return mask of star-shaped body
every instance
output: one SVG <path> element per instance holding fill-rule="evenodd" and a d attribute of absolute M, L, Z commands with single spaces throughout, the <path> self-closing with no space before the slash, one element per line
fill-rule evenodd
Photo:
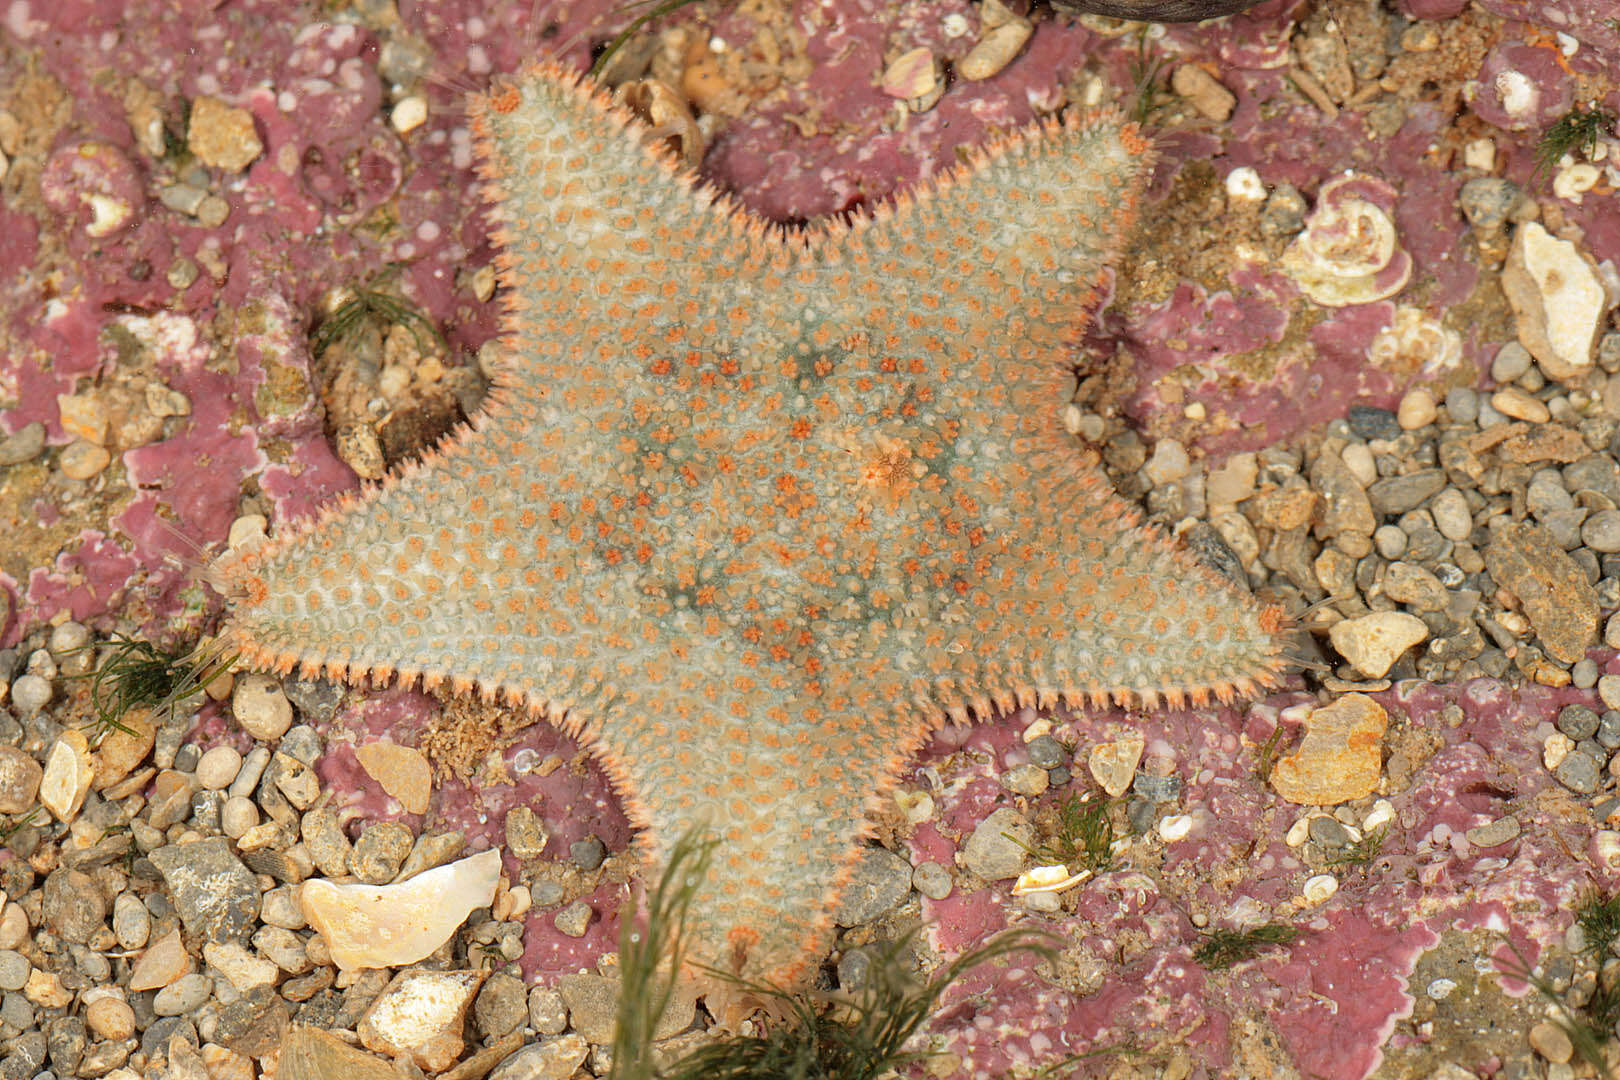
<path fill-rule="evenodd" d="M 1052 122 L 986 150 L 951 178 L 870 218 L 793 233 L 762 223 L 679 173 L 630 118 L 559 70 L 538 67 L 474 103 L 499 243 L 510 352 L 482 417 L 438 453 L 295 534 L 224 563 L 217 574 L 238 596 L 227 633 L 255 665 L 345 678 L 437 682 L 529 707 L 584 738 L 606 764 L 655 866 L 685 829 L 701 824 L 722 842 L 688 928 L 695 958 L 750 976 L 790 984 L 814 968 L 830 944 L 830 909 L 856 858 L 867 815 L 929 732 L 941 722 L 1030 704 L 1181 701 L 1230 696 L 1271 682 L 1280 666 L 1279 619 L 1136 521 L 1061 424 L 1074 346 L 1096 283 L 1130 221 L 1150 151 L 1133 129 L 1108 120 Z"/>

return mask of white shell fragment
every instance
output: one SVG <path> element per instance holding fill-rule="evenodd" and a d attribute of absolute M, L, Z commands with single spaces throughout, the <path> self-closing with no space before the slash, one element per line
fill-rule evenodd
<path fill-rule="evenodd" d="M 1392 214 L 1396 192 L 1380 180 L 1348 174 L 1323 184 L 1306 227 L 1282 255 L 1282 266 L 1300 289 L 1315 303 L 1329 307 L 1342 307 L 1385 299 L 1399 293 L 1409 281 L 1412 260 L 1400 246 Z"/>
<path fill-rule="evenodd" d="M 1318 905 L 1330 899 L 1337 891 L 1339 883 L 1336 878 L 1328 874 L 1320 874 L 1310 878 L 1304 883 L 1302 894 L 1305 902 L 1312 906 Z"/>
<path fill-rule="evenodd" d="M 1536 221 L 1519 226 L 1501 278 L 1503 289 L 1516 315 L 1519 341 L 1530 351 L 1548 378 L 1562 381 L 1577 377 L 1591 367 L 1608 306 L 1607 297 L 1600 274 L 1589 258 L 1572 242 L 1554 237 Z"/>
<path fill-rule="evenodd" d="M 1081 883 L 1093 876 L 1089 870 L 1082 870 L 1072 875 L 1063 863 L 1036 867 L 1019 875 L 1011 890 L 1013 897 L 1039 892 L 1061 892 Z"/>
<path fill-rule="evenodd" d="M 93 760 L 84 734 L 76 728 L 69 728 L 57 739 L 46 760 L 38 795 L 40 803 L 61 822 L 70 822 L 79 812 L 90 788 L 93 777 Z"/>
<path fill-rule="evenodd" d="M 327 942 L 333 961 L 343 970 L 399 966 L 419 961 L 444 944 L 473 910 L 492 904 L 501 870 L 500 851 L 494 849 L 432 869 L 401 883 L 377 886 L 312 879 L 300 886 L 299 898 L 305 917 Z"/>

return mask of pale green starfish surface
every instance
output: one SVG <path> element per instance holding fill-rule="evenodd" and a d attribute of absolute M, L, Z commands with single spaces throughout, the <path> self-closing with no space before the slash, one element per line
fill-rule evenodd
<path fill-rule="evenodd" d="M 1051 122 L 988 148 L 955 176 L 869 218 L 793 232 L 763 223 L 680 173 L 629 117 L 558 69 L 543 66 L 505 83 L 473 108 L 500 242 L 509 355 L 484 416 L 437 454 L 292 535 L 223 563 L 216 574 L 237 596 L 226 634 L 257 666 L 438 685 L 523 704 L 582 737 L 606 765 L 655 865 L 682 831 L 702 823 L 723 842 L 691 915 L 695 958 L 747 975 L 790 984 L 812 971 L 830 944 L 832 910 L 874 808 L 928 733 L 941 722 L 1028 704 L 1223 700 L 1273 682 L 1281 665 L 1280 614 L 1235 591 L 1156 532 L 1139 526 L 1062 424 L 1074 346 L 1097 282 L 1131 221 L 1150 151 L 1134 129 L 1111 120 Z"/>

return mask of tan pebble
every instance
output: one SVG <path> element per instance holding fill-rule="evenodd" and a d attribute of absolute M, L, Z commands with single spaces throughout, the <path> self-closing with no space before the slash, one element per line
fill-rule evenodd
<path fill-rule="evenodd" d="M 937 85 L 938 75 L 933 53 L 926 47 L 919 47 L 905 52 L 893 61 L 884 72 L 880 80 L 880 88 L 886 95 L 905 101 L 923 97 L 932 92 Z"/>
<path fill-rule="evenodd" d="M 68 728 L 55 742 L 46 760 L 39 789 L 39 802 L 60 821 L 69 822 L 78 814 L 90 789 L 94 773 L 93 763 L 87 741 L 82 731 L 76 728 Z"/>
<path fill-rule="evenodd" d="M 251 544 L 255 546 L 267 539 L 267 519 L 262 514 L 248 514 L 240 516 L 233 521 L 228 532 L 227 547 L 235 549 Z"/>
<path fill-rule="evenodd" d="M 1426 388 L 1418 388 L 1408 392 L 1402 399 L 1397 409 L 1397 420 L 1403 430 L 1415 430 L 1426 426 L 1434 421 L 1437 415 L 1437 403 L 1432 393 Z"/>
<path fill-rule="evenodd" d="M 956 67 L 957 74 L 965 80 L 976 81 L 987 79 L 999 73 L 1019 54 L 1032 33 L 1032 25 L 1025 20 L 1018 19 L 993 28 L 986 32 Z"/>
<path fill-rule="evenodd" d="M 16 949 L 29 938 L 31 930 L 26 912 L 18 904 L 7 904 L 0 916 L 0 949 Z"/>
<path fill-rule="evenodd" d="M 1243 501 L 1254 494 L 1258 472 L 1257 455 L 1251 452 L 1232 455 L 1220 466 L 1210 471 L 1206 483 L 1206 496 L 1210 503 L 1233 504 Z"/>
<path fill-rule="evenodd" d="M 196 780 L 201 787 L 207 790 L 223 790 L 234 780 L 241 767 L 242 755 L 232 747 L 227 745 L 219 745 L 211 748 L 202 755 L 195 769 Z"/>
<path fill-rule="evenodd" d="M 1373 678 L 1382 677 L 1407 649 L 1424 641 L 1428 636 L 1428 628 L 1418 617 L 1405 612 L 1382 611 L 1335 623 L 1329 632 L 1331 644 L 1358 672 Z"/>
<path fill-rule="evenodd" d="M 59 467 L 64 475 L 77 480 L 88 480 L 100 474 L 110 463 L 111 455 L 104 447 L 78 438 L 62 450 L 59 459 Z"/>
<path fill-rule="evenodd" d="M 1527 1037 L 1532 1048 L 1545 1059 L 1556 1064 L 1563 1064 L 1569 1062 L 1573 1055 L 1573 1045 L 1567 1033 L 1560 1025 L 1547 1021 L 1543 1021 L 1531 1027 Z"/>
<path fill-rule="evenodd" d="M 1093 777 L 1110 797 L 1121 797 L 1131 785 L 1137 764 L 1145 747 L 1145 739 L 1140 733 L 1132 732 L 1113 741 L 1099 744 L 1093 747 L 1089 754 L 1088 765 Z"/>
<path fill-rule="evenodd" d="M 1519 387 L 1511 386 L 1498 391 L 1492 395 L 1491 404 L 1500 412 L 1509 417 L 1533 423 L 1546 423 L 1550 418 L 1550 412 L 1545 404 Z"/>
<path fill-rule="evenodd" d="M 1549 735 L 1544 744 L 1542 759 L 1545 769 L 1552 770 L 1557 768 L 1574 748 L 1575 744 L 1568 736 L 1560 732 Z"/>
<path fill-rule="evenodd" d="M 232 713 L 245 731 L 256 739 L 268 742 L 279 739 L 292 724 L 292 707 L 280 685 L 273 677 L 260 673 L 250 673 L 237 679 L 233 689 L 231 703 Z"/>
<path fill-rule="evenodd" d="M 432 789 L 431 769 L 425 757 L 418 750 L 388 741 L 380 741 L 359 746 L 355 752 L 357 759 L 368 775 L 380 785 L 387 794 L 398 800 L 408 813 L 424 814 L 428 811 Z"/>
<path fill-rule="evenodd" d="M 191 415 L 192 403 L 186 395 L 159 382 L 152 382 L 147 385 L 144 391 L 144 397 L 148 412 L 159 418 Z"/>
<path fill-rule="evenodd" d="M 1313 906 L 1321 904 L 1332 897 L 1338 890 L 1338 880 L 1331 875 L 1322 874 L 1313 876 L 1306 881 L 1302 889 L 1302 895 L 1306 903 Z"/>
<path fill-rule="evenodd" d="M 338 428 L 335 437 L 335 448 L 340 458 L 362 479 L 378 479 L 385 473 L 386 465 L 376 431 L 370 425 L 362 423 L 350 423 Z"/>
<path fill-rule="evenodd" d="M 247 110 L 231 106 L 215 97 L 201 96 L 192 102 L 187 134 L 188 148 L 205 165 L 235 172 L 245 169 L 262 151 L 262 144 L 256 132 L 252 115 Z"/>
<path fill-rule="evenodd" d="M 36 1006 L 49 1009 L 66 1008 L 74 1000 L 74 993 L 63 985 L 58 975 L 41 970 L 35 969 L 29 976 L 23 990 L 24 995 Z"/>
<path fill-rule="evenodd" d="M 136 961 L 130 976 L 129 989 L 139 991 L 166 987 L 192 971 L 193 965 L 182 941 L 180 933 L 177 928 L 149 946 Z"/>
<path fill-rule="evenodd" d="M 57 397 L 62 428 L 68 434 L 98 445 L 105 442 L 109 424 L 106 409 L 98 397 L 87 394 L 62 394 Z"/>
<path fill-rule="evenodd" d="M 1217 122 L 1224 122 L 1230 118 L 1236 106 L 1236 96 L 1209 72 L 1196 64 L 1184 63 L 1176 68 L 1172 76 L 1172 89 L 1191 104 L 1202 116 Z"/>
<path fill-rule="evenodd" d="M 0 814 L 20 814 L 30 809 L 38 793 L 43 773 L 41 767 L 32 756 L 15 747 L 0 745 Z"/>
<path fill-rule="evenodd" d="M 1377 788 L 1382 772 L 1382 742 L 1388 721 L 1386 712 L 1372 697 L 1352 692 L 1323 707 L 1311 710 L 1305 721 L 1306 732 L 1297 750 L 1278 761 L 1271 772 L 1271 786 L 1281 797 L 1297 805 L 1330 806 L 1367 796 Z"/>
<path fill-rule="evenodd" d="M 226 800 L 221 809 L 221 831 L 227 836 L 233 839 L 240 839 L 258 824 L 258 809 L 252 800 L 242 796 L 235 796 Z"/>
<path fill-rule="evenodd" d="M 1609 303 L 1602 277 L 1592 259 L 1573 242 L 1555 237 L 1538 222 L 1526 222 L 1516 230 L 1512 247 L 1501 276 L 1502 288 L 1515 314 L 1519 340 L 1529 350 L 1549 379 L 1568 382 L 1591 367 Z"/>
<path fill-rule="evenodd" d="M 92 787 L 98 791 L 104 791 L 123 780 L 144 761 L 155 743 L 156 727 L 149 718 L 149 710 L 143 708 L 129 711 L 120 721 L 120 726 L 111 730 L 102 738 L 92 755 L 94 780 Z"/>
<path fill-rule="evenodd" d="M 114 1041 L 129 1038 L 135 1030 L 135 1018 L 132 1008 L 124 1001 L 111 997 L 102 997 L 93 1002 L 85 1011 L 85 1020 L 90 1029 L 100 1038 Z"/>

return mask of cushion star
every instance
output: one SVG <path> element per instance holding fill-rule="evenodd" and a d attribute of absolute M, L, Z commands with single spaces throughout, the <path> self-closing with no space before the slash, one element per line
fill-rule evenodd
<path fill-rule="evenodd" d="M 614 781 L 652 868 L 686 829 L 700 824 L 723 841 L 690 915 L 688 945 L 699 961 L 788 985 L 811 973 L 831 943 L 831 908 L 854 864 L 871 812 L 934 727 L 1025 705 L 1206 702 L 1272 685 L 1282 665 L 1281 614 L 1238 592 L 1133 515 L 1061 422 L 1085 309 L 1132 219 L 1151 151 L 1135 128 L 1107 117 L 1046 122 L 982 150 L 950 177 L 869 216 L 792 231 L 759 220 L 681 171 L 629 115 L 558 67 L 538 66 L 472 104 L 499 244 L 508 352 L 482 417 L 423 461 L 265 546 L 225 558 L 213 575 L 234 597 L 226 633 L 251 665 L 343 679 L 438 684 L 527 707 L 586 741 Z"/>

